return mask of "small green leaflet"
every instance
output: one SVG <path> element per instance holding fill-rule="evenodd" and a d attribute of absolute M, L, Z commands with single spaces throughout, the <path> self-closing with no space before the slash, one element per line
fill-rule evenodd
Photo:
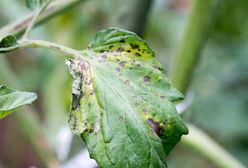
<path fill-rule="evenodd" d="M 73 132 L 80 135 L 86 143 L 91 157 L 95 159 L 101 168 L 124 168 L 128 167 L 133 168 L 142 167 L 146 168 L 150 167 L 159 168 L 167 167 L 165 158 L 171 150 L 179 141 L 182 135 L 188 133 L 186 126 L 176 111 L 173 102 L 182 99 L 183 95 L 175 89 L 163 73 L 160 63 L 156 59 L 154 53 L 145 41 L 140 38 L 134 33 L 116 28 L 110 28 L 98 32 L 86 51 L 82 52 L 84 58 L 80 58 L 66 61 L 69 70 L 73 77 L 72 100 L 69 123 Z"/>
<path fill-rule="evenodd" d="M 4 53 L 8 52 L 13 51 L 19 48 L 19 45 L 15 37 L 11 35 L 9 35 L 5 37 L 0 41 L 0 53 Z"/>
<path fill-rule="evenodd" d="M 0 85 L 0 119 L 14 112 L 15 109 L 21 106 L 25 105 L 30 104 L 36 100 L 37 99 L 37 95 L 34 93 L 28 92 L 24 92 L 16 91 L 3 85 Z"/>
<path fill-rule="evenodd" d="M 28 8 L 33 10 L 36 9 L 40 7 L 42 2 L 41 0 L 26 0 L 26 5 Z"/>

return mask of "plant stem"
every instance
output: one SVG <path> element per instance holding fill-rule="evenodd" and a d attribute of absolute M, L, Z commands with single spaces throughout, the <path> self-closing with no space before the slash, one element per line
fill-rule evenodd
<path fill-rule="evenodd" d="M 36 21 L 41 13 L 44 11 L 51 1 L 52 0 L 48 0 L 41 8 L 37 8 L 33 17 L 26 30 L 23 36 L 23 39 L 27 39 L 28 34 L 29 34 L 34 26 Z"/>
<path fill-rule="evenodd" d="M 243 165 L 216 143 L 216 142 L 202 131 L 194 126 L 188 123 L 189 135 L 185 136 L 182 137 L 182 144 L 189 146 L 194 149 L 195 149 L 205 156 L 217 166 L 220 168 L 245 168 L 245 166 Z"/>
<path fill-rule="evenodd" d="M 205 44 L 210 27 L 215 21 L 215 16 L 218 11 L 220 0 L 193 0 L 193 6 L 184 34 L 181 45 L 172 65 L 170 71 L 170 76 L 174 85 L 182 92 L 185 94 L 189 85 L 190 80 L 193 74 L 198 59 L 200 55 L 200 52 L 204 45 Z M 204 156 L 210 160 L 217 166 L 221 168 L 244 168 L 244 166 L 215 142 L 205 133 L 199 129 L 191 125 L 188 125 L 189 131 L 189 135 L 182 137 L 182 144 L 189 146 L 196 150 Z"/>
<path fill-rule="evenodd" d="M 54 16 L 64 11 L 77 6 L 77 5 L 81 3 L 86 0 L 57 0 L 53 2 L 52 2 L 41 14 L 37 19 L 37 20 L 34 25 L 34 26 L 48 20 L 49 19 Z M 7 35 L 10 34 L 17 36 L 20 36 L 26 29 L 34 16 L 36 12 L 33 12 L 27 16 L 8 25 L 0 29 L 0 39 L 1 39 Z"/>
<path fill-rule="evenodd" d="M 17 42 L 20 44 L 20 48 L 46 48 L 51 49 L 55 51 L 60 52 L 60 53 L 68 55 L 74 58 L 80 57 L 81 55 L 81 51 L 77 50 L 61 45 L 46 41 L 40 40 L 30 40 L 24 39 L 26 40 L 21 40 Z M 81 58 L 82 60 L 82 57 Z"/>
<path fill-rule="evenodd" d="M 206 38 L 208 34 L 210 26 L 214 23 L 216 15 L 218 11 L 219 4 L 220 0 L 193 0 L 192 8 L 186 28 L 178 51 L 172 63 L 169 71 L 169 75 L 173 83 L 178 90 L 185 94 L 187 90 L 193 72 L 198 59 L 200 55 L 201 50 L 206 41 Z"/>
<path fill-rule="evenodd" d="M 127 9 L 124 14 L 121 15 L 118 21 L 118 25 L 123 28 L 134 32 L 140 36 L 142 36 L 145 30 L 148 16 L 153 2 L 153 0 L 137 0 L 133 1 L 126 1 L 126 4 L 127 2 L 129 6 Z M 124 15 L 125 17 L 122 16 Z"/>

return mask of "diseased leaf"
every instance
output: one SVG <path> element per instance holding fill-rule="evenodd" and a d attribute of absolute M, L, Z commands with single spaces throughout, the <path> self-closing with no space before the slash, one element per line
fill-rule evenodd
<path fill-rule="evenodd" d="M 86 143 L 91 157 L 97 160 L 100 167 L 106 168 L 110 168 L 114 167 L 118 168 L 129 167 L 133 168 L 142 167 L 146 168 L 149 167 L 159 168 L 166 167 L 166 163 L 165 158 L 170 151 L 178 142 L 183 134 L 187 134 L 188 131 L 182 120 L 176 111 L 173 102 L 182 99 L 183 95 L 174 88 L 162 72 L 160 63 L 156 59 L 154 53 L 145 41 L 140 38 L 134 33 L 115 28 L 110 28 L 97 33 L 95 38 L 91 43 L 88 49 L 83 53 L 84 57 L 72 60 L 67 60 L 67 64 L 74 79 L 73 83 L 72 100 L 69 123 L 74 133 L 80 134 Z"/>
<path fill-rule="evenodd" d="M 5 37 L 0 41 L 0 53 L 4 53 L 8 52 L 13 51 L 19 48 L 19 45 L 15 37 L 11 35 L 9 35 Z"/>
<path fill-rule="evenodd" d="M 0 119 L 14 112 L 15 109 L 21 106 L 25 105 L 30 104 L 37 99 L 37 95 L 34 93 L 28 92 L 24 92 L 16 91 L 7 87 L 3 85 L 0 85 Z"/>

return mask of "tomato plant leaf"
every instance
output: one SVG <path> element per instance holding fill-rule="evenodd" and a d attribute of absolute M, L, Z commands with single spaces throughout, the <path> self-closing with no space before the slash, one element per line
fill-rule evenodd
<path fill-rule="evenodd" d="M 66 62 L 73 77 L 72 100 L 69 123 L 74 133 L 80 134 L 86 143 L 91 157 L 97 160 L 100 167 L 106 168 L 117 167 L 166 167 L 166 163 L 165 158 L 170 151 L 178 142 L 183 134 L 187 134 L 188 130 L 180 117 L 176 111 L 173 102 L 182 99 L 183 95 L 173 87 L 162 71 L 161 65 L 156 59 L 154 53 L 145 41 L 140 38 L 134 33 L 116 28 L 109 28 L 98 32 L 86 51 L 82 52 L 84 57 L 72 60 L 67 60 Z"/>
<path fill-rule="evenodd" d="M 26 0 L 26 6 L 31 9 L 33 10 L 39 8 L 40 6 L 41 1 L 39 0 Z"/>
<path fill-rule="evenodd" d="M 49 0 L 25 0 L 26 4 L 26 5 L 28 8 L 33 10 L 41 8 L 43 5 L 46 5 L 46 3 L 49 3 Z"/>
<path fill-rule="evenodd" d="M 19 48 L 19 45 L 15 37 L 11 35 L 9 35 L 5 37 L 0 41 L 0 53 L 4 53 L 8 52 L 13 51 Z"/>
<path fill-rule="evenodd" d="M 0 85 L 0 119 L 14 112 L 16 108 L 17 108 L 24 105 L 30 104 L 37 99 L 37 95 L 35 93 L 29 92 L 23 92 L 17 91 L 7 87 L 4 85 Z"/>

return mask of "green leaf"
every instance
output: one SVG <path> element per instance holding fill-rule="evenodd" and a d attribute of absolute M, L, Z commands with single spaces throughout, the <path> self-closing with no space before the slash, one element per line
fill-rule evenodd
<path fill-rule="evenodd" d="M 15 109 L 21 106 L 28 104 L 30 104 L 37 99 L 37 95 L 34 93 L 28 92 L 24 92 L 16 91 L 3 85 L 0 85 L 0 119 L 14 112 Z"/>
<path fill-rule="evenodd" d="M 50 0 L 26 0 L 26 6 L 31 9 L 33 10 L 41 8 L 42 6 L 47 4 L 48 3 L 52 1 Z"/>
<path fill-rule="evenodd" d="M 26 6 L 31 9 L 36 9 L 40 7 L 40 0 L 26 0 Z"/>
<path fill-rule="evenodd" d="M 5 37 L 0 41 L 0 53 L 4 53 L 8 52 L 13 51 L 19 48 L 19 45 L 15 37 L 11 35 L 9 35 Z"/>
<path fill-rule="evenodd" d="M 119 168 L 126 167 L 166 167 L 166 163 L 165 158 L 170 151 L 178 142 L 183 134 L 187 134 L 188 130 L 180 117 L 177 113 L 173 103 L 174 102 L 183 98 L 183 95 L 173 87 L 162 71 L 161 65 L 156 59 L 154 53 L 145 41 L 140 38 L 134 33 L 115 28 L 110 28 L 97 33 L 95 38 L 91 43 L 88 50 L 82 53 L 84 57 L 72 60 L 66 62 L 73 77 L 72 100 L 69 123 L 74 133 L 80 134 L 86 143 L 91 157 L 97 160 L 100 167 L 107 168 L 115 167 Z"/>

